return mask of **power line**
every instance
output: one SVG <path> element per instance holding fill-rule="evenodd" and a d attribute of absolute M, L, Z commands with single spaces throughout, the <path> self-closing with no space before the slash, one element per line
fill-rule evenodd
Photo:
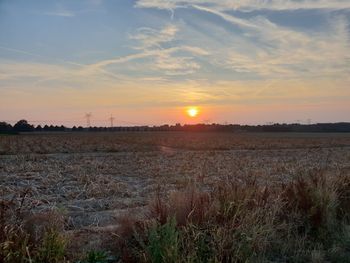
<path fill-rule="evenodd" d="M 40 123 L 38 124 L 45 123 L 79 123 L 83 120 L 81 119 L 76 118 L 78 119 L 60 120 L 40 120 L 34 119 L 36 120 L 26 119 L 29 123 Z M 117 119 L 111 115 L 108 119 L 110 123 L 110 124 L 113 128 L 116 122 L 122 124 L 134 125 L 139 126 L 146 126 L 149 124 L 134 122 L 127 121 L 125 120 Z M 87 127 L 91 127 L 91 123 L 92 113 L 86 113 L 84 117 L 86 120 Z M 13 120 L 4 120 L 0 119 L 0 122 L 17 123 L 19 119 Z M 106 119 L 94 119 L 95 122 L 97 122 L 101 123 L 106 121 Z"/>

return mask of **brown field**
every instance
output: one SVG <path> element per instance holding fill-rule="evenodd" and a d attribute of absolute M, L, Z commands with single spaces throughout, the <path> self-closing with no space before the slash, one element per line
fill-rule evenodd
<path fill-rule="evenodd" d="M 344 134 L 238 133 L 204 133 L 158 132 L 124 133 L 74 133 L 52 134 L 25 134 L 18 136 L 0 136 L 0 198 L 2 202 L 18 202 L 25 208 L 26 220 L 38 221 L 42 223 L 46 219 L 40 219 L 40 215 L 58 214 L 64 217 L 63 232 L 69 239 L 66 256 L 74 258 L 91 250 L 110 250 L 111 240 L 124 218 L 143 218 L 147 213 L 149 204 L 156 197 L 166 200 L 175 192 L 181 192 L 194 187 L 198 192 L 209 193 L 222 182 L 232 182 L 245 184 L 250 180 L 259 187 L 286 184 L 303 175 L 319 171 L 328 178 L 340 175 L 348 177 L 350 173 L 350 134 Z"/>

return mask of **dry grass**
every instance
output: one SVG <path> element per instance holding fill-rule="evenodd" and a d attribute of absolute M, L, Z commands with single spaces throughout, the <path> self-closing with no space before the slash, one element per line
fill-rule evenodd
<path fill-rule="evenodd" d="M 36 262 L 34 263 L 55 262 L 66 262 L 65 255 L 65 250 L 67 241 L 63 233 L 64 225 L 64 218 L 58 213 L 53 211 L 37 214 L 32 214 L 32 204 L 27 200 L 28 191 L 19 194 L 18 198 L 14 198 L 9 201 L 1 200 L 0 205 L 0 262 L 9 263 Z"/>
<path fill-rule="evenodd" d="M 347 255 L 345 234 L 350 229 L 342 226 L 349 220 L 350 198 L 349 181 L 350 159 L 350 136 L 346 134 L 288 134 L 142 133 L 54 134 L 10 136 L 0 137 L 0 200 L 4 211 L 2 215 L 10 213 L 12 221 L 1 221 L 3 234 L 10 243 L 1 239 L 1 244 L 11 244 L 26 258 L 34 259 L 39 251 L 47 257 L 53 256 L 41 250 L 39 246 L 49 247 L 52 240 L 66 249 L 63 255 L 71 260 L 82 258 L 92 249 L 91 258 L 100 257 L 99 250 L 111 251 L 124 262 L 151 261 L 150 254 L 159 260 L 172 255 L 177 261 L 194 262 L 250 262 L 346 262 L 340 255 Z M 66 243 L 60 237 L 69 238 L 74 241 Z M 50 229 L 52 225 L 59 226 L 53 233 Z M 62 256 L 60 249 L 56 249 L 57 254 Z M 174 244 L 167 247 L 164 243 Z"/>
<path fill-rule="evenodd" d="M 262 186 L 253 181 L 238 184 L 231 181 L 221 183 L 210 193 L 202 192 L 191 187 L 187 191 L 172 193 L 169 198 L 165 200 L 158 194 L 149 207 L 149 217 L 141 221 L 133 220 L 125 220 L 120 221 L 122 233 L 119 237 L 118 245 L 122 245 L 123 255 L 134 255 L 126 259 L 121 257 L 127 262 L 282 262 L 349 262 L 350 252 L 349 242 L 350 238 L 347 204 L 340 202 L 344 188 L 344 179 L 348 183 L 350 179 L 350 173 L 344 174 L 342 178 L 336 177 L 330 178 L 322 175 L 322 170 L 286 184 L 275 186 Z"/>
<path fill-rule="evenodd" d="M 36 153 L 40 154 L 59 153 L 113 152 L 148 151 L 156 151 L 163 147 L 170 150 L 173 148 L 177 149 L 196 150 L 233 150 L 248 149 L 252 150 L 277 149 L 294 149 L 305 148 L 305 144 L 309 148 L 314 148 L 350 146 L 350 135 L 345 133 L 341 134 L 303 133 L 199 133 L 173 132 L 119 132 L 117 133 L 62 133 L 64 134 L 36 133 L 24 134 L 20 136 L 0 136 L 0 154 L 31 154 Z"/>

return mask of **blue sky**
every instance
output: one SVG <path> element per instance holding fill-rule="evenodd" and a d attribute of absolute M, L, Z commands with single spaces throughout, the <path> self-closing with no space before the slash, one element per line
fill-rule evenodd
<path fill-rule="evenodd" d="M 50 123 L 84 123 L 84 112 L 92 112 L 95 125 L 104 125 L 111 113 L 122 123 L 154 124 L 196 121 L 249 123 L 282 122 L 311 119 L 315 121 L 349 121 L 350 111 L 350 0 L 305 0 L 301 1 L 257 0 L 230 1 L 198 0 L 181 1 L 175 0 L 81 0 L 51 1 L 1 0 L 0 8 L 0 120 L 13 120 L 23 118 Z M 187 119 L 182 110 L 191 105 L 201 108 L 201 115 L 195 120 Z"/>

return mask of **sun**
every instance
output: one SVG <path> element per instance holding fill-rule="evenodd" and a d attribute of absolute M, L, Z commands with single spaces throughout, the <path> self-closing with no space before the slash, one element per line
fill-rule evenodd
<path fill-rule="evenodd" d="M 187 112 L 188 116 L 189 116 L 193 118 L 197 116 L 199 112 L 199 111 L 197 107 L 189 107 L 187 110 Z"/>

